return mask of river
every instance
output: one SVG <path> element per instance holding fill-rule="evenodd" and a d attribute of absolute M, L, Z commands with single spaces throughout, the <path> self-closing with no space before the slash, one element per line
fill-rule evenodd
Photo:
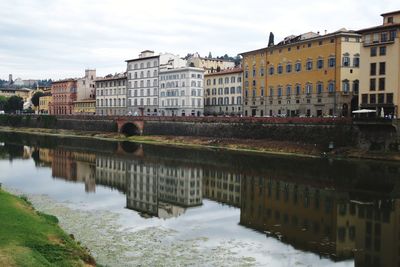
<path fill-rule="evenodd" d="M 400 262 L 400 180 L 400 165 L 396 163 L 372 161 L 352 161 L 275 156 L 211 149 L 190 149 L 123 142 L 102 141 L 94 139 L 67 138 L 22 134 L 0 133 L 0 183 L 11 192 L 27 195 L 37 209 L 58 216 L 62 227 L 89 249 L 98 263 L 104 266 L 359 266 L 397 266 Z"/>

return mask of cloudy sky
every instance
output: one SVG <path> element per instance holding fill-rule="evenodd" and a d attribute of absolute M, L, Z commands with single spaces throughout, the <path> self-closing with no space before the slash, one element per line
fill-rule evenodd
<path fill-rule="evenodd" d="M 0 79 L 8 79 L 8 74 L 25 79 L 32 78 L 50 78 L 55 79 L 82 76 L 85 68 L 96 68 L 99 76 L 122 71 L 126 68 L 124 60 L 137 57 L 140 51 L 150 49 L 159 52 L 171 52 L 183 56 L 189 53 L 198 52 L 202 55 L 207 55 L 211 50 L 213 57 L 226 54 L 232 55 L 266 46 L 268 36 L 271 31 L 275 34 L 275 41 L 279 41 L 286 36 L 310 31 L 331 32 L 343 27 L 355 30 L 381 24 L 381 13 L 400 9 L 399 0 L 310 0 L 306 1 L 286 0 L 155 0 L 138 1 L 132 0 L 0 0 Z"/>

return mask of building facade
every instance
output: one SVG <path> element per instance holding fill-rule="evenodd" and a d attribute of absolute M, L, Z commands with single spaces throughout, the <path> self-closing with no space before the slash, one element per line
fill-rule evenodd
<path fill-rule="evenodd" d="M 359 75 L 361 36 L 352 31 L 342 29 L 336 32 L 322 35 L 310 32 L 297 36 L 289 36 L 276 45 L 271 45 L 266 48 L 249 52 L 243 53 L 244 80 L 243 84 L 244 90 L 244 116 L 350 116 L 351 111 L 358 108 Z"/>
<path fill-rule="evenodd" d="M 95 99 L 95 95 L 96 91 L 95 90 L 96 70 L 86 69 L 85 72 L 85 76 L 77 80 L 77 99 L 78 101 L 90 99 Z"/>
<path fill-rule="evenodd" d="M 96 114 L 96 101 L 93 99 L 87 99 L 83 100 L 80 100 L 74 101 L 73 106 L 73 114 L 76 115 L 92 115 Z"/>
<path fill-rule="evenodd" d="M 383 24 L 375 27 L 359 30 L 358 33 L 362 34 L 363 40 L 363 44 L 361 50 L 361 59 L 360 94 L 359 99 L 361 108 L 376 110 L 379 116 L 394 116 L 399 117 L 399 112 L 398 107 L 400 100 L 400 79 L 400 41 L 399 37 L 400 33 L 400 11 L 382 14 L 383 20 Z"/>
<path fill-rule="evenodd" d="M 242 115 L 242 78 L 243 72 L 241 68 L 234 68 L 232 69 L 227 69 L 219 72 L 207 73 L 204 79 L 205 83 L 204 88 L 205 101 L 204 114 L 207 115 Z"/>
<path fill-rule="evenodd" d="M 77 98 L 77 79 L 68 79 L 66 80 L 62 80 L 53 82 L 51 90 L 52 95 L 52 99 L 49 105 L 49 113 L 52 115 L 69 115 L 73 113 L 74 102 Z"/>
<path fill-rule="evenodd" d="M 183 68 L 169 69 L 164 69 L 160 71 L 159 107 L 160 115 L 165 116 L 202 116 L 204 113 L 204 102 L 203 98 L 204 94 L 203 82 L 204 76 L 204 71 L 202 68 L 184 67 Z"/>
<path fill-rule="evenodd" d="M 121 73 L 113 76 L 111 75 L 96 80 L 96 115 L 123 115 L 127 114 L 126 106 L 127 90 L 127 78 L 126 73 Z"/>
<path fill-rule="evenodd" d="M 51 93 L 46 93 L 45 95 L 40 97 L 39 100 L 38 113 L 43 114 L 48 114 L 49 112 L 49 104 L 52 100 L 52 97 Z"/>
<path fill-rule="evenodd" d="M 232 61 L 222 59 L 212 58 L 202 57 L 197 53 L 192 54 L 187 60 L 188 62 L 188 66 L 192 67 L 203 68 L 206 74 L 207 73 L 211 73 L 213 72 L 235 67 L 235 63 Z"/>
<path fill-rule="evenodd" d="M 266 72 L 265 74 L 267 58 L 266 60 L 267 48 L 257 50 L 251 51 L 241 54 L 243 58 L 243 84 L 242 82 L 243 90 L 243 115 L 248 116 L 265 116 L 265 110 L 261 108 L 265 105 Z"/>
<path fill-rule="evenodd" d="M 155 55 L 153 51 L 147 50 L 140 53 L 138 58 L 126 61 L 127 63 L 127 74 L 128 76 L 127 80 L 128 84 L 127 93 L 127 108 L 129 114 L 145 116 L 158 115 L 158 78 L 160 59 L 160 55 Z"/>

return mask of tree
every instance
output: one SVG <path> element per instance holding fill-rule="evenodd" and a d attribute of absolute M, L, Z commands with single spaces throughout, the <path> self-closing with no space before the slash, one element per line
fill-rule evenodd
<path fill-rule="evenodd" d="M 34 106 L 37 107 L 39 106 L 39 98 L 42 96 L 44 96 L 44 93 L 40 91 L 37 92 L 32 96 L 31 101 Z"/>
<path fill-rule="evenodd" d="M 9 97 L 5 105 L 5 110 L 6 112 L 10 112 L 15 113 L 15 112 L 23 109 L 23 100 L 21 97 L 17 96 L 14 95 L 14 96 Z"/>
<path fill-rule="evenodd" d="M 4 110 L 4 108 L 7 102 L 7 97 L 4 96 L 0 96 L 0 110 Z"/>

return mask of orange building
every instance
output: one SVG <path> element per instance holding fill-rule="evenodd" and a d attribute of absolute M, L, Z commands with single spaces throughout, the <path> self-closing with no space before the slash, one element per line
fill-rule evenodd
<path fill-rule="evenodd" d="M 57 81 L 52 83 L 51 91 L 52 95 L 52 99 L 49 105 L 49 113 L 52 115 L 69 115 L 73 113 L 74 103 L 77 99 L 77 79 L 68 79 L 64 80 Z"/>

